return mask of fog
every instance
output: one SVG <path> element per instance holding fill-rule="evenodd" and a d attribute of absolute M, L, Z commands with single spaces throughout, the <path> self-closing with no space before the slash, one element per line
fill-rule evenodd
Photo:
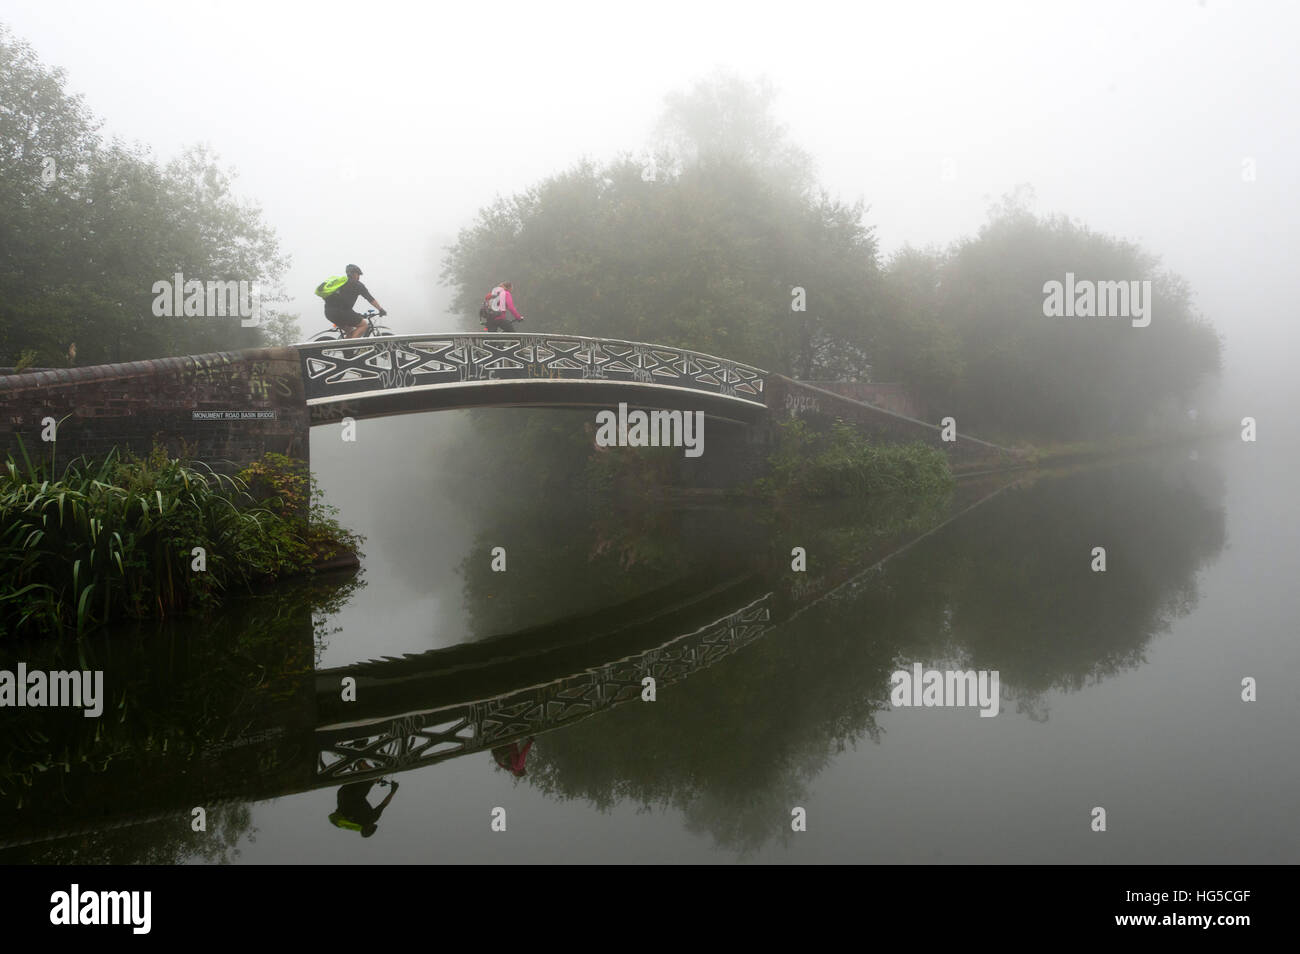
<path fill-rule="evenodd" d="M 884 255 L 906 244 L 941 246 L 978 230 L 989 204 L 1021 183 L 1033 186 L 1038 213 L 1062 212 L 1100 231 L 1138 242 L 1191 282 L 1197 306 L 1226 337 L 1224 393 L 1247 414 L 1284 396 L 1261 390 L 1266 380 L 1283 384 L 1297 338 L 1290 326 L 1299 154 L 1294 108 L 1300 97 L 1295 38 L 1300 17 L 1293 5 L 1179 1 L 1134 5 L 1122 3 L 794 5 L 655 4 L 634 12 L 580 3 L 491 5 L 170 3 L 86 4 L 54 0 L 10 0 L 2 18 L 47 64 L 66 69 L 68 85 L 104 123 L 103 134 L 146 144 L 160 161 L 205 141 L 239 174 L 237 192 L 260 205 L 292 262 L 283 282 L 305 333 L 323 326 L 315 284 L 356 261 L 398 333 L 452 326 L 449 291 L 437 284 L 442 249 L 496 195 L 510 196 L 586 157 L 603 160 L 649 148 L 665 97 L 722 68 L 746 79 L 768 77 L 779 93 L 775 111 L 795 142 L 813 156 L 820 185 L 844 199 L 864 198 Z"/>
<path fill-rule="evenodd" d="M 205 555 L 187 509 L 130 472 L 120 534 L 40 474 L 10 478 L 0 635 L 75 607 L 78 639 L 51 639 L 33 670 L 108 663 L 111 719 L 88 731 L 27 707 L 0 725 L 0 861 L 317 863 L 515 860 L 1293 863 L 1299 390 L 1293 283 L 1300 211 L 1300 6 L 1279 2 L 219 3 L 216 0 L 5 0 L 0 25 L 0 370 L 7 441 L 76 418 L 49 458 L 81 438 L 160 441 L 88 365 L 303 340 L 325 329 L 317 285 L 353 262 L 399 335 L 475 328 L 476 295 L 513 279 L 516 303 L 533 320 L 518 329 L 653 342 L 717 354 L 766 371 L 762 428 L 708 420 L 714 472 L 684 456 L 604 452 L 591 421 L 594 407 L 467 407 L 314 427 L 304 454 L 299 399 L 271 404 L 271 371 L 196 386 L 193 416 L 171 380 L 209 381 L 219 362 L 157 372 L 159 420 L 256 419 L 295 426 L 288 452 L 307 458 L 362 570 L 171 614 L 156 637 L 111 629 L 100 643 L 80 637 L 127 578 L 173 591 L 172 546 Z M 150 310 L 154 279 L 279 275 L 296 338 L 278 317 L 252 331 L 222 311 Z M 960 423 L 961 444 L 873 447 L 813 385 L 898 388 L 910 417 Z M 780 136 L 754 122 L 769 152 L 705 157 L 709 94 L 673 108 L 721 76 L 745 97 L 766 82 Z M 991 671 L 1004 689 L 998 718 L 894 703 L 894 670 Z M 1141 287 L 1149 331 L 1124 310 L 1081 312 L 1073 323 L 1046 309 L 1044 280 Z M 696 134 L 696 163 L 667 187 L 640 174 L 664 130 Z M 107 140 L 140 145 L 149 161 L 99 147 L 49 77 L 13 53 L 24 42 L 44 67 L 61 69 Z M 201 161 L 174 175 L 162 166 L 202 143 L 257 216 L 225 202 L 220 175 Z M 363 705 L 342 720 L 326 671 L 358 667 Z M 221 793 L 212 838 L 166 822 Z M 362 402 L 415 381 L 395 358 Z M 218 457 L 242 454 L 260 439 L 232 423 Z M 527 357 L 529 378 L 597 371 Z M 908 440 L 922 428 L 882 419 L 881 446 Z M 280 557 L 276 526 L 211 539 L 264 541 Z M 551 182 L 475 231 L 497 201 Z M 662 673 L 659 704 L 637 692 L 641 671 Z M 128 590 L 127 614 L 153 613 L 149 588 Z M 605 384 L 657 382 L 646 363 Z M 1070 924 L 1110 914 L 1118 888 Z M 245 566 L 211 547 L 211 571 Z"/>

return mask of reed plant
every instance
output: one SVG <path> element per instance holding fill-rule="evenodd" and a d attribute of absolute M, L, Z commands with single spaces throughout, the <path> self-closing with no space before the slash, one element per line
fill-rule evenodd
<path fill-rule="evenodd" d="M 208 611 L 232 588 L 245 589 L 309 570 L 319 549 L 311 540 L 333 531 L 340 548 L 360 542 L 331 521 L 311 532 L 304 515 L 284 514 L 274 501 L 257 500 L 243 479 L 221 475 L 201 463 L 170 458 L 160 446 L 145 458 L 114 452 L 96 463 L 79 457 L 55 479 L 48 465 L 35 465 L 20 442 L 18 459 L 8 455 L 0 472 L 0 637 L 16 634 L 81 635 L 114 619 Z"/>

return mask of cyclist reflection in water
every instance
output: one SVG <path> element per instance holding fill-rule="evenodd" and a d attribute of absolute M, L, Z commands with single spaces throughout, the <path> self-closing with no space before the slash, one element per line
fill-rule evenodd
<path fill-rule="evenodd" d="M 521 750 L 517 742 L 499 746 L 492 749 L 492 754 L 497 764 L 511 772 L 516 778 L 525 776 L 525 763 L 528 752 L 534 741 L 534 737 L 529 737 Z"/>
<path fill-rule="evenodd" d="M 377 829 L 377 823 L 382 813 L 393 798 L 398 788 L 398 782 L 380 779 L 367 782 L 356 782 L 343 785 L 337 793 L 337 810 L 329 815 L 329 821 L 336 827 L 360 832 L 363 839 L 373 835 Z M 389 793 L 378 806 L 372 808 L 367 799 L 368 793 L 375 784 L 388 785 L 390 789 Z"/>

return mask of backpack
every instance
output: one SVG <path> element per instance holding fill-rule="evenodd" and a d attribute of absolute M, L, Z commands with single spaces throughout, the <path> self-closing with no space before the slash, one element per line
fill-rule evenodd
<path fill-rule="evenodd" d="M 363 826 L 345 817 L 341 812 L 335 811 L 328 816 L 329 820 L 335 827 L 360 832 L 363 830 Z"/>
<path fill-rule="evenodd" d="M 484 302 L 480 309 L 479 314 L 480 320 L 486 323 L 506 313 L 492 310 L 491 303 L 494 294 L 490 291 L 484 298 Z"/>
<path fill-rule="evenodd" d="M 327 299 L 340 289 L 349 279 L 345 276 L 334 276 L 319 284 L 315 290 L 315 294 L 323 299 Z"/>

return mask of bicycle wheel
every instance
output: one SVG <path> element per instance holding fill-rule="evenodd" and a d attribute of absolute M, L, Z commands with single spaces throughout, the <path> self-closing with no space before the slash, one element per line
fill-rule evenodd
<path fill-rule="evenodd" d="M 330 329 L 319 333 L 308 340 L 311 342 L 318 342 L 339 340 L 341 336 L 337 329 Z"/>

